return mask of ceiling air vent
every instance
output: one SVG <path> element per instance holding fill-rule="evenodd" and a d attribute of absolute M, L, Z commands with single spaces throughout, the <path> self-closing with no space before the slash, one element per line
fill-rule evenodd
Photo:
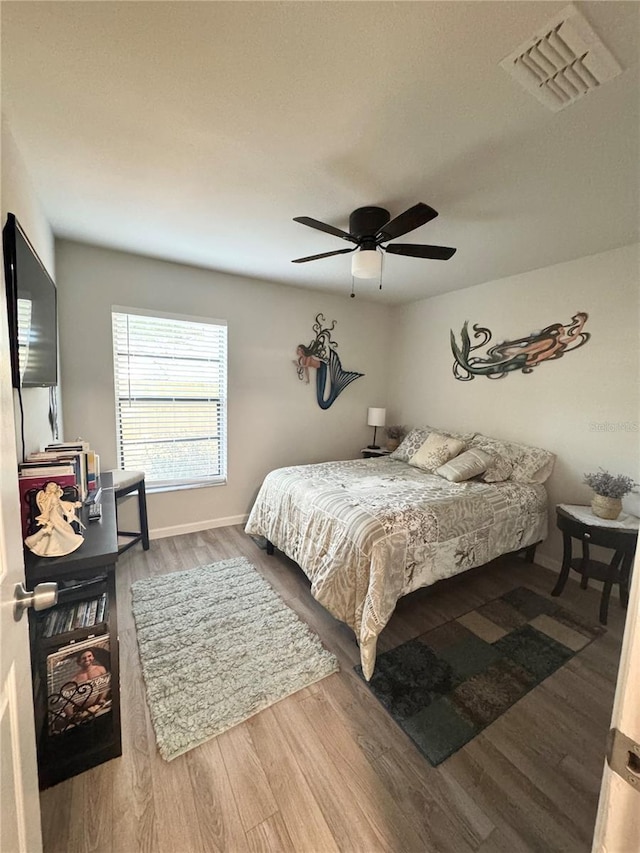
<path fill-rule="evenodd" d="M 621 73 L 621 67 L 574 5 L 568 5 L 535 35 L 500 63 L 502 67 L 552 111 L 560 111 Z"/>

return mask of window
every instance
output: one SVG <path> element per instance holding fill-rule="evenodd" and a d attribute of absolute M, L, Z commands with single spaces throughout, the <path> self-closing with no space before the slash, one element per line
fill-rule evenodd
<path fill-rule="evenodd" d="M 144 471 L 147 484 L 152 487 L 226 483 L 226 414 L 227 334 L 226 321 L 158 314 L 115 306 L 112 311 L 118 455 L 120 468 Z"/>

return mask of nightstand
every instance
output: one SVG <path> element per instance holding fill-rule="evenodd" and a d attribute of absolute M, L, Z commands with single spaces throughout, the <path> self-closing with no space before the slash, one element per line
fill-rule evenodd
<path fill-rule="evenodd" d="M 362 458 L 377 458 L 386 456 L 390 455 L 392 451 L 390 451 L 384 448 L 372 449 L 367 447 L 360 450 Z"/>
<path fill-rule="evenodd" d="M 557 597 L 563 590 L 571 569 L 581 574 L 581 588 L 586 589 L 590 578 L 604 583 L 600 608 L 600 623 L 607 625 L 608 607 L 612 586 L 618 583 L 621 604 L 625 609 L 628 603 L 630 573 L 638 535 L 638 526 L 614 526 L 592 514 L 589 507 L 580 507 L 570 508 L 559 505 L 556 509 L 558 529 L 562 531 L 564 547 L 563 560 L 560 576 L 551 594 Z M 592 559 L 589 552 L 589 545 L 597 545 L 614 551 L 613 556 L 608 564 Z M 572 542 L 574 538 L 582 542 L 582 557 L 572 558 Z M 577 517 L 571 513 L 571 508 L 578 512 L 581 517 Z"/>

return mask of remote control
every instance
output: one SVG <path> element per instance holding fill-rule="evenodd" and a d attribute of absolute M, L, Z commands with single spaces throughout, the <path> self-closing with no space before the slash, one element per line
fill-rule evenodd
<path fill-rule="evenodd" d="M 97 502 L 89 505 L 88 510 L 88 516 L 89 522 L 97 521 L 101 520 L 102 510 L 101 503 Z"/>

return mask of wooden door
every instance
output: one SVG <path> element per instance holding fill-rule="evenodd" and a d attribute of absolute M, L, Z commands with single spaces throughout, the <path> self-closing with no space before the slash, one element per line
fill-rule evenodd
<path fill-rule="evenodd" d="M 605 762 L 600 799 L 593 844 L 593 853 L 637 853 L 640 849 L 640 589 L 640 547 L 636 553 L 617 684 L 611 726 L 635 743 L 636 747 L 627 742 L 623 757 L 623 772 L 620 776 Z"/>
<path fill-rule="evenodd" d="M 24 581 L 24 571 L 17 476 L 13 397 L 10 375 L 8 329 L 5 294 L 3 286 L 0 290 L 0 763 L 1 767 L 0 846 L 2 853 L 38 853 L 42 848 L 36 757 L 27 615 L 23 615 L 20 621 L 14 620 L 14 592 L 16 584 Z"/>

